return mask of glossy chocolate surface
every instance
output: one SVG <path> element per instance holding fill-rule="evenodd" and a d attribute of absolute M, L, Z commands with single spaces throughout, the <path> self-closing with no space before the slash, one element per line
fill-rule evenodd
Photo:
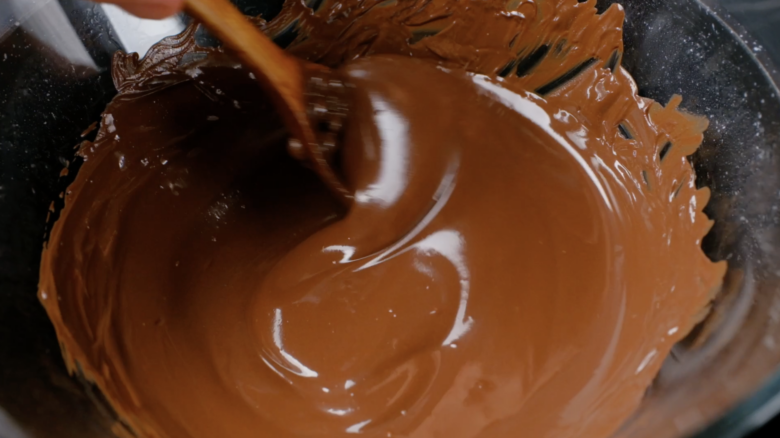
<path fill-rule="evenodd" d="M 80 147 L 85 163 L 66 194 L 66 205 L 44 252 L 39 296 L 53 321 L 71 370 L 80 367 L 104 392 L 123 420 L 115 428 L 146 437 L 350 436 L 461 437 L 602 437 L 609 436 L 635 409 L 671 347 L 703 316 L 726 266 L 706 259 L 699 246 L 711 223 L 702 212 L 710 192 L 697 189 L 687 156 L 698 148 L 707 120 L 678 111 L 677 96 L 666 107 L 638 96 L 632 78 L 620 67 L 622 11 L 617 5 L 597 16 L 593 2 L 323 2 L 314 15 L 301 4 L 289 3 L 275 21 L 259 24 L 277 38 L 292 18 L 298 22 L 290 52 L 339 69 L 342 80 L 313 91 L 344 100 L 349 109 L 341 127 L 325 126 L 337 139 L 332 163 L 354 193 L 354 203 L 345 209 L 311 171 L 287 155 L 283 126 L 248 72 L 223 52 L 196 47 L 191 31 L 162 43 L 144 61 L 118 55 L 113 76 L 120 94 L 105 111 L 97 140 Z"/>

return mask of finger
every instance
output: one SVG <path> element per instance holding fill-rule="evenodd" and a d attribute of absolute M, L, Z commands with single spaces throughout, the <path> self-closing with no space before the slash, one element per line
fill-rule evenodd
<path fill-rule="evenodd" d="M 118 5 L 128 12 L 141 18 L 156 19 L 160 19 L 168 17 L 178 12 L 182 9 L 184 0 L 96 0 L 102 3 L 112 3 Z"/>

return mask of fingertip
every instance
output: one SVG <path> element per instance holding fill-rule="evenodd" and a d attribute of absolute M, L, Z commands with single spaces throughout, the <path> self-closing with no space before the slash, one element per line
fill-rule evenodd
<path fill-rule="evenodd" d="M 123 0 L 125 1 L 116 0 L 110 2 L 115 4 L 130 13 L 141 18 L 152 19 L 163 19 L 171 16 L 181 11 L 183 7 L 184 0 Z M 103 0 L 104 3 L 109 1 Z"/>

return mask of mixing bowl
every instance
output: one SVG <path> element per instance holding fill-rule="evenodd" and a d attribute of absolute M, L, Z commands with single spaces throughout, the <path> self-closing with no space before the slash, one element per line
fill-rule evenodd
<path fill-rule="evenodd" d="M 769 420 L 780 408 L 780 158 L 776 151 L 780 134 L 780 95 L 775 85 L 780 77 L 772 62 L 780 63 L 780 1 L 768 0 L 622 0 L 626 13 L 624 66 L 634 75 L 642 95 L 664 102 L 677 93 L 684 95 L 684 109 L 708 116 L 711 122 L 702 147 L 692 158 L 700 185 L 711 187 L 713 195 L 706 212 L 717 221 L 702 245 L 712 259 L 729 261 L 729 271 L 709 317 L 673 349 L 640 408 L 616 434 L 615 438 L 739 437 Z M 97 389 L 82 379 L 70 377 L 65 370 L 54 332 L 35 295 L 42 242 L 62 203 L 61 195 L 80 164 L 73 154 L 85 128 L 98 119 L 100 112 L 115 94 L 109 68 L 112 53 L 119 49 L 144 53 L 153 42 L 182 30 L 189 18 L 181 16 L 157 22 L 136 19 L 114 7 L 97 5 L 81 0 L 1 0 L 0 5 L 0 437 L 110 438 L 114 414 Z M 281 8 L 281 0 L 243 0 L 236 3 L 248 14 L 273 17 Z M 70 176 L 60 175 L 60 170 L 70 164 Z M 613 1 L 600 0 L 598 7 L 604 9 Z"/>

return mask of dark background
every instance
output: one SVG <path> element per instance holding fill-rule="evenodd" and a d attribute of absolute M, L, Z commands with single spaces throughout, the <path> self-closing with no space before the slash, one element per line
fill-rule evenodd
<path fill-rule="evenodd" d="M 743 25 L 746 31 L 761 44 L 761 49 L 766 51 L 771 58 L 780 63 L 780 0 L 721 0 L 716 3 L 734 19 Z M 780 415 L 759 430 L 749 435 L 749 438 L 780 438 Z"/>

